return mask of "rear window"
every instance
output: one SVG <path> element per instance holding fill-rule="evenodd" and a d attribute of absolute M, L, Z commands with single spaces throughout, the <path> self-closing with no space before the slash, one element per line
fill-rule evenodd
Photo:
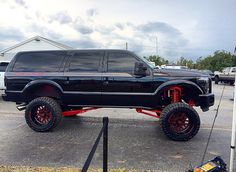
<path fill-rule="evenodd" d="M 59 70 L 62 65 L 64 58 L 64 54 L 66 53 L 60 52 L 34 52 L 32 53 L 28 53 L 22 54 L 18 56 L 13 68 L 13 71 L 16 72 L 55 72 L 59 71 Z"/>
<path fill-rule="evenodd" d="M 75 53 L 73 57 L 70 60 L 69 71 L 72 72 L 82 72 L 93 71 L 95 72 L 99 70 L 99 65 L 100 61 L 103 56 L 104 53 L 102 52 L 77 52 L 79 53 Z"/>
<path fill-rule="evenodd" d="M 0 72 L 5 72 L 6 69 L 9 63 L 7 62 L 0 62 Z"/>

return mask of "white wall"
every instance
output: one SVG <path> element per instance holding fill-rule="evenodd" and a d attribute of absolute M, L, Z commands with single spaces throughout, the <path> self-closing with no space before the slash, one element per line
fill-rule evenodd
<path fill-rule="evenodd" d="M 42 40 L 38 41 L 32 40 L 34 41 L 29 42 L 25 44 L 15 48 L 5 53 L 4 52 L 3 59 L 1 55 L 0 58 L 2 60 L 8 60 L 10 61 L 14 56 L 17 52 L 24 51 L 32 51 L 49 50 L 62 50 L 62 49 L 51 44 Z"/>

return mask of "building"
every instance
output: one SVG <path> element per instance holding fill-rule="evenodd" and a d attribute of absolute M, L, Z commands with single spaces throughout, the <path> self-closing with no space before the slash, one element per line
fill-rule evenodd
<path fill-rule="evenodd" d="M 8 48 L 4 50 L 0 51 L 0 60 L 4 60 L 9 61 L 13 58 L 16 53 L 22 51 L 32 51 L 49 50 L 64 50 L 73 49 L 73 48 L 51 40 L 40 36 L 36 36 L 34 37 L 29 39 L 25 41 Z"/>

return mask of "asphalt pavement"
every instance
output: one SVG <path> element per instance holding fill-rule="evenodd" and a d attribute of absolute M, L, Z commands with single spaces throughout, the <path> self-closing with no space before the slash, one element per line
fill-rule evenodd
<path fill-rule="evenodd" d="M 102 117 L 107 115 L 110 119 L 109 130 L 109 168 L 112 169 L 120 168 L 140 170 L 171 171 L 186 171 L 190 166 L 194 166 L 200 163 L 216 110 L 223 87 L 223 85 L 213 85 L 213 91 L 216 96 L 215 105 L 209 111 L 204 113 L 197 109 L 200 115 L 202 124 L 199 133 L 191 140 L 187 142 L 175 142 L 167 139 L 162 133 L 160 129 L 158 120 L 154 118 L 140 114 L 131 109 L 100 109 L 89 112 L 73 118 L 64 118 L 62 123 L 52 132 L 44 133 L 38 133 L 33 131 L 26 125 L 23 112 L 18 112 L 15 107 L 15 103 L 4 102 L 0 99 L 0 165 L 40 166 L 61 167 L 82 167 L 102 126 Z M 205 161 L 213 158 L 218 155 L 222 156 L 225 161 L 229 163 L 230 144 L 233 102 L 232 100 L 234 87 L 226 85 L 224 93 L 216 123 L 206 156 Z M 92 162 L 91 167 L 98 168 L 102 168 L 102 143 L 101 141 Z"/>

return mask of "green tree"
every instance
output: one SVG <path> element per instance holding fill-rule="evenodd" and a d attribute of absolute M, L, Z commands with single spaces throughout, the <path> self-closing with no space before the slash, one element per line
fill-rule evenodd
<path fill-rule="evenodd" d="M 217 51 L 212 55 L 208 56 L 204 58 L 203 57 L 199 57 L 196 62 L 196 65 L 197 69 L 207 69 L 213 71 L 220 71 L 224 68 L 233 66 L 233 54 L 230 53 L 225 51 Z"/>
<path fill-rule="evenodd" d="M 159 56 L 153 55 L 152 55 L 148 57 L 144 57 L 147 59 L 152 62 L 155 62 L 156 67 L 158 64 L 159 66 L 164 64 L 168 64 L 169 62 L 169 61 Z"/>
<path fill-rule="evenodd" d="M 191 69 L 195 68 L 195 65 L 193 61 L 185 58 L 183 57 L 179 57 L 181 58 L 177 61 L 177 65 L 184 66 L 185 66 Z"/>

